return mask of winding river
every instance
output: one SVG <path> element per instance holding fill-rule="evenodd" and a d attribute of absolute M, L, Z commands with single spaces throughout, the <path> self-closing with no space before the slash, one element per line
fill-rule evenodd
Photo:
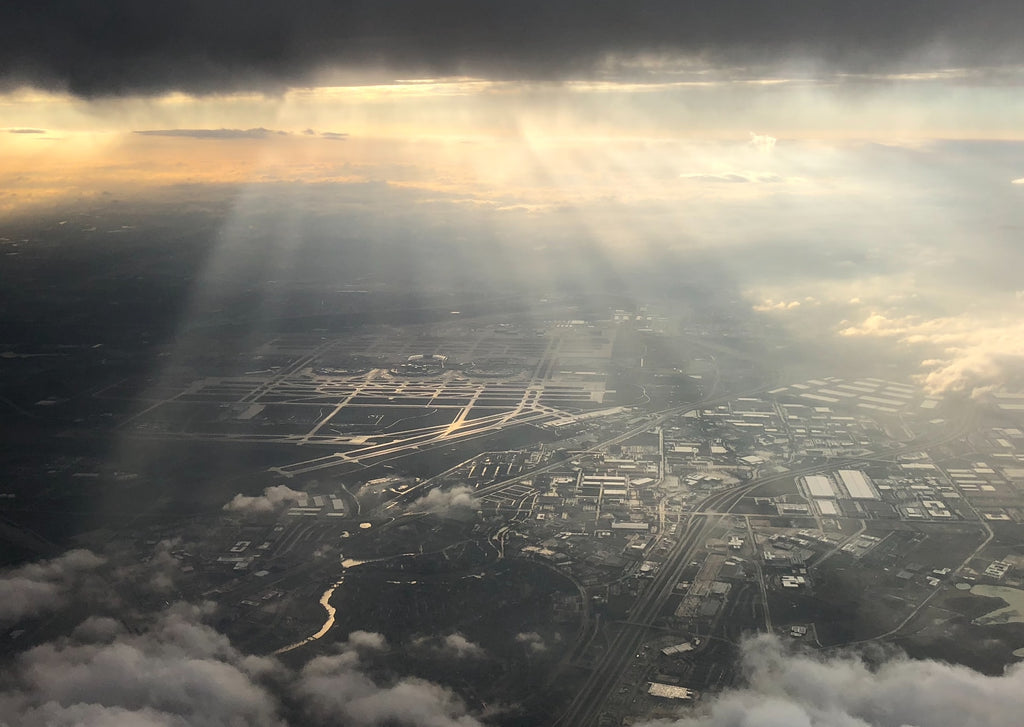
<path fill-rule="evenodd" d="M 293 650 L 321 638 L 328 633 L 333 626 L 335 622 L 336 609 L 330 604 L 330 600 L 337 588 L 345 581 L 343 577 L 325 591 L 319 600 L 319 604 L 323 607 L 327 614 L 327 618 L 319 630 L 314 634 L 292 644 L 279 649 L 272 653 L 276 655 L 282 654 Z"/>

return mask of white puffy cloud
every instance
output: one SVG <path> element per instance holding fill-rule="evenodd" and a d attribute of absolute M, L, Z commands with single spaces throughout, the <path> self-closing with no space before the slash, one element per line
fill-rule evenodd
<path fill-rule="evenodd" d="M 75 573 L 92 570 L 106 562 L 104 558 L 86 549 L 73 549 L 53 559 L 26 564 L 17 569 L 11 574 L 34 580 L 56 581 L 65 579 Z"/>
<path fill-rule="evenodd" d="M 147 564 L 148 584 L 151 589 L 158 592 L 168 592 L 174 587 L 174 580 L 180 573 L 179 563 L 170 550 L 180 543 L 170 540 L 163 540 L 157 544 L 154 554 Z"/>
<path fill-rule="evenodd" d="M 276 485 L 265 488 L 262 496 L 247 496 L 240 493 L 235 495 L 233 499 L 224 506 L 224 510 L 235 512 L 250 513 L 267 513 L 272 512 L 290 503 L 296 503 L 307 497 L 306 493 L 294 490 L 286 485 Z"/>
<path fill-rule="evenodd" d="M 468 639 L 457 631 L 437 639 L 428 639 L 424 641 L 433 642 L 433 647 L 440 655 L 452 658 L 481 658 L 487 654 L 480 645 Z"/>
<path fill-rule="evenodd" d="M 320 677 L 328 677 L 341 671 L 358 669 L 360 662 L 360 654 L 385 651 L 389 648 L 386 639 L 382 634 L 360 630 L 350 633 L 346 641 L 338 646 L 335 653 L 315 657 L 306 664 L 302 671 L 303 678 L 315 680 Z"/>
<path fill-rule="evenodd" d="M 118 726 L 201 727 L 276 727 L 345 724 L 355 727 L 396 723 L 412 727 L 478 727 L 481 723 L 452 689 L 424 679 L 375 671 L 372 678 L 363 660 L 391 650 L 383 634 L 356 630 L 331 653 L 315 657 L 300 669 L 290 668 L 274 657 L 247 654 L 233 646 L 227 637 L 204 622 L 216 613 L 215 603 L 177 603 L 158 613 L 140 613 L 110 593 L 110 582 L 129 583 L 133 589 L 154 587 L 148 570 L 120 564 L 113 552 L 109 560 L 86 550 L 73 550 L 57 558 L 26 565 L 0 576 L 0 609 L 8 618 L 68 607 L 96 609 L 65 636 L 35 644 L 12 656 L 0 673 L 0 724 L 24 727 Z M 458 632 L 431 638 L 429 647 L 453 659 L 485 656 L 483 649 Z M 177 543 L 160 543 L 154 556 L 145 565 L 177 566 L 171 550 Z M 464 503 L 466 493 L 456 492 L 453 499 Z"/>
<path fill-rule="evenodd" d="M 479 727 L 480 723 L 456 694 L 447 688 L 419 678 L 403 677 L 389 684 L 380 685 L 362 671 L 359 655 L 360 648 L 376 648 L 385 643 L 382 636 L 362 633 L 358 638 L 350 636 L 348 642 L 340 647 L 336 654 L 314 658 L 302 670 L 295 686 L 316 719 L 359 727 L 394 723 L 416 727 Z"/>
<path fill-rule="evenodd" d="M 480 723 L 453 690 L 423 679 L 399 676 L 384 682 L 367 675 L 362 659 L 390 648 L 380 633 L 355 631 L 330 654 L 315 657 L 299 670 L 289 669 L 275 658 L 250 655 L 235 648 L 225 636 L 202 622 L 216 610 L 212 604 L 177 604 L 155 616 L 148 627 L 130 631 L 114 618 L 95 616 L 87 618 L 68 636 L 35 646 L 16 656 L 0 677 L 0 724 L 24 727 L 129 727 L 284 727 L 288 725 L 341 724 L 357 727 L 395 723 L 411 727 L 479 727 Z M 473 654 L 480 648 L 457 633 L 440 639 L 440 647 Z"/>
<path fill-rule="evenodd" d="M 922 372 L 918 378 L 929 394 L 960 392 L 977 395 L 995 386 L 1003 385 L 1019 378 L 1024 369 L 1024 320 L 1018 317 L 1009 318 L 968 315 L 949 317 L 921 318 L 912 316 L 892 317 L 875 312 L 857 324 L 847 326 L 839 330 L 841 336 L 892 338 L 901 343 L 932 345 L 940 351 L 921 360 Z"/>
<path fill-rule="evenodd" d="M 515 639 L 518 643 L 524 644 L 528 651 L 535 653 L 546 651 L 547 648 L 546 643 L 542 636 L 536 632 L 521 632 L 516 634 Z"/>
<path fill-rule="evenodd" d="M 466 638 L 462 633 L 454 632 L 445 636 L 441 641 L 441 649 L 444 653 L 449 654 L 457 658 L 478 658 L 484 656 L 485 652 L 482 647 Z"/>
<path fill-rule="evenodd" d="M 788 651 L 776 637 L 763 635 L 743 644 L 742 667 L 745 686 L 724 693 L 705 704 L 699 712 L 673 720 L 662 720 L 646 723 L 649 727 L 836 727 L 965 727 L 1000 727 L 1020 723 L 1020 715 L 1024 713 L 1024 667 L 1015 664 L 1002 676 L 987 676 L 962 666 L 896 657 L 873 669 L 852 653 L 829 657 Z"/>
<path fill-rule="evenodd" d="M 463 702 L 448 688 L 417 678 L 404 678 L 389 686 L 380 686 L 356 668 L 341 668 L 331 673 L 323 674 L 304 674 L 298 685 L 299 693 L 307 700 L 316 716 L 322 719 L 340 719 L 342 724 L 369 727 L 373 725 L 396 723 L 413 727 L 477 727 L 481 723 L 468 713 Z"/>
<path fill-rule="evenodd" d="M 0 692 L 0 720 L 26 727 L 70 725 L 165 725 L 207 727 L 238 724 L 271 727 L 284 724 L 277 715 L 278 705 L 273 695 L 256 680 L 268 670 L 268 660 L 244 655 L 233 648 L 225 637 L 200 622 L 204 609 L 179 605 L 160 615 L 153 627 L 139 634 L 127 633 L 109 620 L 89 619 L 69 638 L 39 645 L 19 655 Z"/>
<path fill-rule="evenodd" d="M 396 723 L 408 727 L 480 727 L 482 722 L 450 688 L 417 677 L 372 675 L 363 661 L 391 648 L 382 633 L 355 631 L 331 653 L 314 658 L 301 669 L 290 669 L 274 658 L 250 655 L 235 648 L 226 637 L 203 622 L 216 610 L 212 604 L 177 604 L 151 618 L 148 627 L 128 629 L 116 618 L 92 615 L 68 636 L 38 645 L 14 657 L 0 676 L 0 723 L 28 727 L 114 726 L 204 727 L 342 724 L 357 727 Z M 759 636 L 742 645 L 742 686 L 706 700 L 697 710 L 675 719 L 648 723 L 662 727 L 902 727 L 909 725 L 936 727 L 994 727 L 1018 723 L 1024 708 L 1024 665 L 1012 665 L 1003 676 L 986 676 L 963 667 L 899 656 L 872 667 L 850 652 L 831 656 L 795 652 L 773 636 Z M 18 569 L 34 582 L 57 583 L 70 572 L 97 568 L 104 560 L 86 551 L 73 551 L 65 556 Z M 464 656 L 480 656 L 482 649 L 457 632 L 427 640 L 439 649 Z M 543 651 L 545 639 L 536 632 L 519 632 L 513 638 L 530 651 Z"/>
<path fill-rule="evenodd" d="M 0 621 L 14 621 L 25 617 L 55 610 L 63 606 L 67 592 L 84 574 L 91 572 L 105 563 L 105 559 L 87 550 L 72 550 L 54 559 L 28 564 L 0 575 Z"/>
<path fill-rule="evenodd" d="M 108 591 L 104 594 L 94 593 L 104 603 L 111 604 L 120 601 L 109 586 L 110 583 L 132 583 L 134 587 L 165 596 L 174 590 L 177 580 L 181 575 L 180 563 L 174 551 L 182 548 L 182 541 L 178 538 L 160 540 L 155 546 L 151 555 L 139 560 L 137 554 L 129 550 L 119 549 L 116 545 L 108 547 L 107 552 L 111 567 L 102 576 L 102 586 L 97 583 L 97 591 L 101 588 Z"/>
<path fill-rule="evenodd" d="M 467 486 L 457 486 L 447 490 L 436 489 L 432 490 L 425 496 L 415 501 L 411 506 L 412 510 L 440 513 L 455 508 L 462 508 L 477 509 L 478 501 L 474 494 L 473 489 Z"/>
<path fill-rule="evenodd" d="M 103 616 L 90 616 L 76 627 L 72 633 L 72 638 L 77 641 L 93 643 L 106 643 L 123 634 L 125 630 L 122 624 L 114 618 Z"/>
<path fill-rule="evenodd" d="M 759 312 L 781 311 L 792 310 L 801 306 L 800 300 L 785 301 L 783 300 L 777 301 L 770 299 L 766 299 L 761 303 L 753 306 L 753 310 Z"/>
<path fill-rule="evenodd" d="M 382 634 L 375 632 L 369 632 L 362 630 L 358 630 L 350 633 L 347 639 L 347 647 L 353 650 L 385 651 L 389 648 L 387 641 Z"/>
<path fill-rule="evenodd" d="M 458 631 L 441 637 L 420 637 L 412 641 L 413 646 L 427 648 L 439 655 L 455 659 L 482 658 L 486 656 L 486 651 L 479 645 L 471 641 Z"/>
<path fill-rule="evenodd" d="M 774 137 L 767 135 L 750 132 L 750 144 L 760 151 L 767 153 L 774 149 L 777 139 Z"/>

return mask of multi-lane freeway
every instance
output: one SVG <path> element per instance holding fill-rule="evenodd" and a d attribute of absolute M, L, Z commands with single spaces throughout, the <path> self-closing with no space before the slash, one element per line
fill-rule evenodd
<path fill-rule="evenodd" d="M 701 510 L 720 510 L 726 512 L 742 498 L 747 488 L 743 487 L 718 493 L 706 498 L 688 520 L 686 530 L 674 546 L 647 589 L 637 600 L 606 651 L 604 657 L 595 667 L 586 683 L 569 706 L 556 721 L 557 725 L 593 725 L 607 696 L 615 687 L 651 625 L 655 622 L 680 579 L 683 571 L 706 542 L 710 533 L 726 516 L 706 514 Z"/>
<path fill-rule="evenodd" d="M 761 477 L 740 486 L 712 494 L 697 504 L 688 520 L 685 533 L 675 544 L 647 590 L 639 597 L 604 654 L 573 701 L 552 723 L 560 727 L 589 727 L 596 724 L 604 703 L 619 681 L 642 641 L 649 627 L 653 625 L 687 565 L 704 546 L 709 534 L 743 498 L 756 488 L 786 479 L 821 471 L 822 465 L 817 464 Z M 910 451 L 927 450 L 958 439 L 974 425 L 975 417 L 968 413 L 959 423 L 944 434 L 925 440 L 916 440 L 884 451 L 886 456 L 894 456 Z M 864 455 L 828 462 L 827 468 L 838 468 L 864 460 Z"/>

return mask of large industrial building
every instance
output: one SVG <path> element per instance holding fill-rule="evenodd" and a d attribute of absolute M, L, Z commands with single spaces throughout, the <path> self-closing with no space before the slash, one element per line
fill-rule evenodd
<path fill-rule="evenodd" d="M 843 486 L 851 499 L 879 499 L 879 496 L 870 480 L 862 472 L 855 470 L 839 470 L 837 473 Z"/>
<path fill-rule="evenodd" d="M 818 498 L 834 498 L 836 494 L 831 482 L 828 477 L 821 475 L 808 475 L 805 480 L 808 490 L 813 497 Z"/>

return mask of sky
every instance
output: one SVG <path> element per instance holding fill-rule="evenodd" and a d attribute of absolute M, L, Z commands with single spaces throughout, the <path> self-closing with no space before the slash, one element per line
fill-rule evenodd
<path fill-rule="evenodd" d="M 1024 223 L 1024 48 L 1017 37 L 1024 13 L 1019 2 L 934 0 L 654 2 L 299 2 L 189 2 L 155 5 L 118 0 L 101 4 L 62 1 L 0 7 L 0 215 L 46 217 L 112 196 L 204 199 L 215 189 L 233 199 L 225 230 L 249 230 L 246 210 L 286 186 L 293 213 L 344 215 L 350 236 L 372 239 L 421 237 L 424 249 L 457 241 L 463 268 L 497 257 L 524 281 L 552 280 L 555 267 L 583 251 L 612 270 L 641 260 L 712 265 L 751 311 L 837 342 L 885 345 L 919 361 L 914 376 L 931 391 L 981 394 L 1016 374 L 1024 357 L 1019 235 Z M 277 257 L 289 265 L 304 249 L 283 230 Z M 368 219 L 385 207 L 396 215 L 385 224 Z"/>

